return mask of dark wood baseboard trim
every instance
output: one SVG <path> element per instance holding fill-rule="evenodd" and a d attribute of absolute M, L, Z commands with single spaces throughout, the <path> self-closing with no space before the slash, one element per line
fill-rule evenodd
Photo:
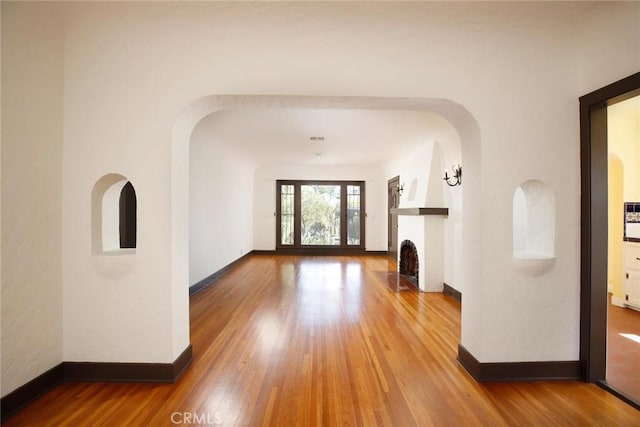
<path fill-rule="evenodd" d="M 598 385 L 598 386 L 614 395 L 636 409 L 640 411 L 640 402 L 629 395 L 614 387 L 609 384 L 605 381 L 599 381 L 595 383 Z"/>
<path fill-rule="evenodd" d="M 349 256 L 372 255 L 388 255 L 387 251 L 370 251 L 357 248 L 352 249 L 346 248 L 279 248 L 275 252 L 276 254 L 310 256 Z"/>
<path fill-rule="evenodd" d="M 173 370 L 173 378 L 172 382 L 175 382 L 181 377 L 193 360 L 193 349 L 190 343 L 172 364 Z"/>
<path fill-rule="evenodd" d="M 63 362 L 3 397 L 0 401 L 2 422 L 9 417 L 53 388 L 66 381 L 101 382 L 147 382 L 172 383 L 179 379 L 193 359 L 192 347 L 190 344 L 173 363 L 115 363 L 93 362 Z"/>
<path fill-rule="evenodd" d="M 98 362 L 64 362 L 65 377 L 65 381 L 86 382 L 172 382 L 171 378 L 173 370 L 172 364 L 164 363 L 120 363 Z"/>
<path fill-rule="evenodd" d="M 444 294 L 453 298 L 459 302 L 461 303 L 462 298 L 462 294 L 459 291 L 445 283 L 443 283 L 443 292 Z"/>
<path fill-rule="evenodd" d="M 480 373 L 480 363 L 471 353 L 467 351 L 465 347 L 460 344 L 458 346 L 458 354 L 457 359 L 459 362 L 476 381 L 481 382 Z"/>
<path fill-rule="evenodd" d="M 469 352 L 461 345 L 458 346 L 458 360 L 467 371 L 479 382 L 529 381 L 544 380 L 554 380 L 581 379 L 581 367 L 579 361 L 552 361 L 530 362 L 513 362 L 481 363 Z"/>
<path fill-rule="evenodd" d="M 64 380 L 69 381 L 92 382 L 147 382 L 172 383 L 176 381 L 190 363 L 192 359 L 192 348 L 190 344 L 177 359 L 172 363 L 116 363 L 94 362 L 64 362 Z"/>
<path fill-rule="evenodd" d="M 250 251 L 245 254 L 222 268 L 201 280 L 194 284 L 189 287 L 189 296 L 191 296 L 213 284 L 230 270 L 234 266 L 240 263 L 246 259 L 246 258 L 254 253 L 254 251 Z"/>
<path fill-rule="evenodd" d="M 23 385 L 0 399 L 0 404 L 1 420 L 3 421 L 27 405 L 34 400 L 38 398 L 64 381 L 64 364 L 60 363 L 42 374 Z"/>
<path fill-rule="evenodd" d="M 273 255 L 280 254 L 303 255 L 308 255 L 329 256 L 334 255 L 338 256 L 353 255 L 382 255 L 387 256 L 389 251 L 371 251 L 359 249 L 326 249 L 310 248 L 296 249 L 282 248 L 284 249 L 272 250 L 253 250 L 251 253 L 255 255 Z"/>

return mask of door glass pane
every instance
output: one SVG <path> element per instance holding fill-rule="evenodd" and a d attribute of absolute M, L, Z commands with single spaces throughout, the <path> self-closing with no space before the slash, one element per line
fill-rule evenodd
<path fill-rule="evenodd" d="M 340 185 L 301 185 L 301 233 L 302 245 L 340 245 Z"/>
<path fill-rule="evenodd" d="M 294 245 L 294 201 L 295 189 L 294 185 L 282 185 L 281 188 L 281 232 L 281 245 Z"/>
<path fill-rule="evenodd" d="M 360 223 L 361 219 L 360 210 L 360 204 L 361 198 L 359 185 L 347 185 L 347 245 L 360 245 Z"/>

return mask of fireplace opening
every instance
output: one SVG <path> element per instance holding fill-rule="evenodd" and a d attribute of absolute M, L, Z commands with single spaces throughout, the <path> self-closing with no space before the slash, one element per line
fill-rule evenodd
<path fill-rule="evenodd" d="M 419 267 L 418 254 L 415 244 L 409 240 L 405 240 L 401 243 L 400 252 L 399 273 L 406 276 L 418 288 Z"/>

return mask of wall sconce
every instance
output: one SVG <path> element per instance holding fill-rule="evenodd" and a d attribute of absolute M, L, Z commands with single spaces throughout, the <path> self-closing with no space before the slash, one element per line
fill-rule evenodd
<path fill-rule="evenodd" d="M 398 185 L 396 190 L 397 190 L 399 196 L 402 196 L 404 188 L 404 182 L 403 184 L 399 185 L 401 184 Z"/>
<path fill-rule="evenodd" d="M 449 171 L 445 170 L 444 176 L 443 180 L 450 186 L 462 185 L 461 184 L 462 170 L 461 165 L 457 164 L 458 165 L 453 165 L 451 169 L 452 175 L 453 176 L 449 176 Z"/>

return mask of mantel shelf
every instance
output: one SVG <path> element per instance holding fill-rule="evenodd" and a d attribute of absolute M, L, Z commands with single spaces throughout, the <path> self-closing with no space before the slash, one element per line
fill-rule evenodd
<path fill-rule="evenodd" d="M 435 215 L 448 216 L 448 208 L 422 207 L 417 208 L 394 208 L 390 209 L 390 213 L 396 215 L 422 216 L 425 215 Z"/>

